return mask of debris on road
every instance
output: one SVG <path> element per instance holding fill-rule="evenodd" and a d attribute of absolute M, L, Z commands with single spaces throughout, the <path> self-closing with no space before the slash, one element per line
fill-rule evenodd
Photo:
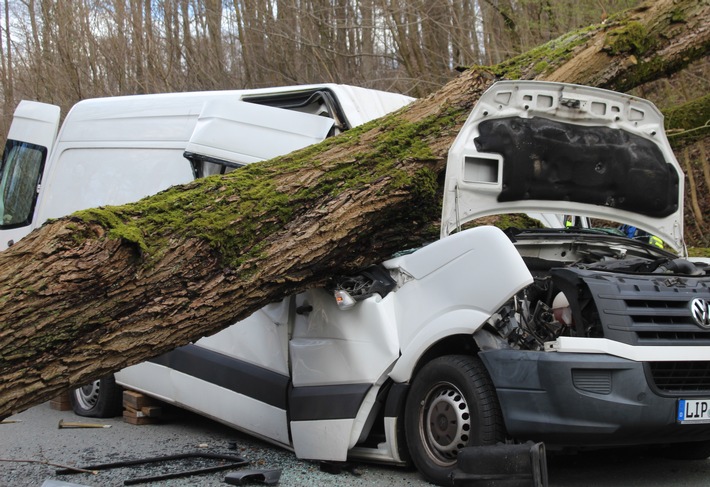
<path fill-rule="evenodd" d="M 241 467 L 250 463 L 246 460 L 238 456 L 207 453 L 201 452 L 160 456 L 142 459 L 121 461 L 109 463 L 91 465 L 83 468 L 94 471 L 106 470 L 120 468 L 142 466 L 160 463 L 167 464 L 178 461 L 197 459 L 215 460 L 216 464 L 204 467 L 194 469 L 177 471 L 150 476 L 127 479 L 122 483 L 125 485 L 135 485 L 150 482 L 186 477 L 209 473 Z M 61 469 L 54 472 L 58 475 L 76 474 L 75 469 Z"/>
<path fill-rule="evenodd" d="M 95 475 L 98 473 L 96 470 L 92 470 L 69 466 L 57 463 L 50 462 L 45 460 L 27 459 L 10 459 L 0 458 L 0 462 L 17 463 L 29 463 L 45 465 L 64 469 L 70 473 L 87 473 Z"/>
<path fill-rule="evenodd" d="M 107 424 L 95 423 L 71 422 L 63 421 L 65 420 L 60 420 L 58 424 L 58 429 L 83 428 L 111 428 L 111 425 Z"/>
<path fill-rule="evenodd" d="M 225 483 L 232 485 L 244 485 L 251 482 L 256 482 L 268 485 L 275 485 L 279 482 L 281 474 L 281 469 L 273 469 L 269 470 L 245 470 L 228 474 L 225 478 Z"/>

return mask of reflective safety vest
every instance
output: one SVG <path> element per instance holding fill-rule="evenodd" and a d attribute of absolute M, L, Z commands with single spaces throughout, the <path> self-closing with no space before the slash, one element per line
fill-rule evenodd
<path fill-rule="evenodd" d="M 664 248 L 664 244 L 662 240 L 658 237 L 650 234 L 649 239 L 649 244 L 656 246 L 660 248 Z"/>
<path fill-rule="evenodd" d="M 622 225 L 619 229 L 629 238 L 646 240 L 650 244 L 656 246 L 660 248 L 664 248 L 664 244 L 662 240 L 658 237 L 638 229 L 639 228 L 629 225 Z"/>

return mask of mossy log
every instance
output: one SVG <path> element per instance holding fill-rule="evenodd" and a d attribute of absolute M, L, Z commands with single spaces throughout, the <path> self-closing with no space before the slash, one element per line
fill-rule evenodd
<path fill-rule="evenodd" d="M 687 145 L 706 140 L 710 137 L 710 94 L 709 94 L 663 111 L 667 135 L 672 146 L 676 150 L 683 148 Z"/>
<path fill-rule="evenodd" d="M 222 177 L 211 177 L 169 190 L 134 204 L 86 211 L 44 225 L 0 256 L 0 417 L 25 409 L 63 391 L 224 328 L 267 303 L 310 287 L 324 284 L 329 277 L 387 257 L 392 252 L 435 237 L 440 208 L 440 185 L 448 149 L 480 94 L 499 77 L 539 78 L 623 89 L 668 73 L 707 53 L 710 36 L 705 20 L 710 17 L 708 2 L 661 0 L 608 22 L 570 34 L 500 66 L 468 70 L 434 94 L 393 115 L 288 156 L 250 166 Z M 619 46 L 609 49 L 610 35 L 620 36 L 631 21 L 648 39 L 642 48 Z"/>

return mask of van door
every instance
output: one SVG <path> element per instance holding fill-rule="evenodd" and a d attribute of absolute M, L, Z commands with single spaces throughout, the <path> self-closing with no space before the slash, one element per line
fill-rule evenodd
<path fill-rule="evenodd" d="M 216 100 L 205 103 L 185 152 L 185 156 L 195 164 L 197 177 L 226 172 L 226 168 L 234 168 L 282 155 L 324 140 L 333 126 L 335 120 L 331 118 L 239 101 Z"/>
<path fill-rule="evenodd" d="M 30 232 L 35 227 L 35 207 L 40 189 L 42 176 L 49 152 L 53 145 L 57 134 L 60 116 L 60 107 L 53 105 L 28 101 L 21 101 L 14 114 L 0 165 L 0 251 L 5 249 Z"/>

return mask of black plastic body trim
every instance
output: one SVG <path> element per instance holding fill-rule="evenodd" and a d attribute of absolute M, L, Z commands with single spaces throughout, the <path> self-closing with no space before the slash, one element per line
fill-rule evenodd
<path fill-rule="evenodd" d="M 168 367 L 175 370 L 227 389 L 239 393 L 275 407 L 287 410 L 287 393 L 290 382 L 289 377 L 248 363 L 205 348 L 190 344 L 150 360 L 150 362 Z"/>
<path fill-rule="evenodd" d="M 404 410 L 404 406 L 410 385 L 406 383 L 394 383 L 391 387 L 387 396 L 384 414 L 385 417 L 399 417 Z"/>
<path fill-rule="evenodd" d="M 365 396 L 372 384 L 357 384 L 301 387 L 292 387 L 290 378 L 254 365 L 196 345 L 190 344 L 150 360 L 150 362 L 164 366 L 249 397 L 278 408 L 289 411 L 290 420 L 297 421 L 340 419 L 354 419 Z"/>
<path fill-rule="evenodd" d="M 339 419 L 350 419 L 355 418 L 365 397 L 372 384 L 359 384 L 296 387 L 290 390 L 290 421 L 309 421 Z"/>

